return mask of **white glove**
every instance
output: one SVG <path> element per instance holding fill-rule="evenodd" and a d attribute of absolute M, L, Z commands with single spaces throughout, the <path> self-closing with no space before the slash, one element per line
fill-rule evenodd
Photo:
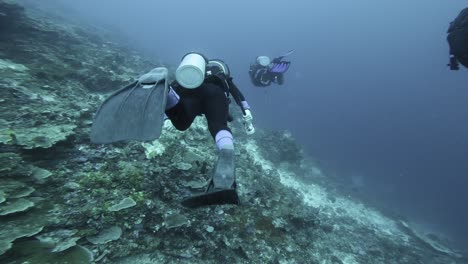
<path fill-rule="evenodd" d="M 253 119 L 253 117 L 250 110 L 246 109 L 245 111 L 245 115 L 243 115 L 244 122 L 245 121 L 252 121 Z"/>
<path fill-rule="evenodd" d="M 254 134 L 255 133 L 255 129 L 252 123 L 253 117 L 250 110 L 245 110 L 245 115 L 243 115 L 243 124 L 247 134 L 250 135 Z"/>

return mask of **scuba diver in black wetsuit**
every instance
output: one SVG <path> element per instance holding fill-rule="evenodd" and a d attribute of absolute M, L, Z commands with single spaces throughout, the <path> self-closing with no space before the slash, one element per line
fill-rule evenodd
<path fill-rule="evenodd" d="M 176 72 L 176 80 L 170 84 L 165 113 L 171 121 L 175 128 L 182 131 L 188 129 L 197 115 L 204 115 L 208 123 L 208 129 L 215 141 L 219 152 L 216 167 L 206 193 L 186 199 L 183 204 L 190 207 L 194 207 L 202 205 L 229 203 L 238 204 L 238 199 L 236 191 L 234 159 L 234 150 L 233 137 L 227 123 L 233 120 L 229 112 L 230 95 L 239 106 L 243 114 L 244 124 L 247 134 L 253 134 L 255 130 L 252 124 L 252 115 L 249 106 L 244 97 L 232 80 L 228 66 L 221 60 L 209 60 L 199 53 L 189 53 L 183 57 L 182 61 Z"/>
<path fill-rule="evenodd" d="M 110 143 L 123 140 L 151 141 L 156 139 L 161 135 L 161 131 L 168 118 L 175 128 L 182 131 L 189 128 L 197 116 L 204 115 L 208 124 L 208 129 L 212 136 L 218 149 L 218 158 L 209 184 L 205 193 L 190 197 L 182 201 L 183 206 L 194 207 L 215 204 L 238 204 L 239 200 L 236 189 L 235 174 L 233 136 L 228 126 L 228 122 L 232 121 L 229 111 L 230 96 L 234 99 L 241 109 L 243 116 L 243 123 L 247 134 L 253 134 L 255 130 L 252 124 L 252 115 L 248 104 L 242 94 L 234 83 L 227 65 L 221 60 L 209 60 L 201 54 L 192 52 L 185 55 L 175 73 L 175 81 L 171 80 L 168 68 L 158 67 L 143 75 L 135 82 L 117 91 L 103 102 L 97 111 L 91 130 L 91 142 L 96 143 Z"/>
<path fill-rule="evenodd" d="M 288 70 L 291 63 L 290 61 L 284 61 L 283 58 L 295 52 L 292 50 L 287 52 L 287 53 L 272 60 L 266 56 L 258 56 L 255 61 L 255 62 L 250 65 L 249 75 L 252 82 L 254 86 L 261 87 L 265 87 L 269 86 L 273 83 L 276 83 L 280 85 L 284 84 L 284 73 Z"/>
<path fill-rule="evenodd" d="M 448 33 L 447 40 L 449 45 L 450 51 L 450 61 L 448 65 L 451 70 L 459 70 L 459 63 L 468 68 L 468 8 L 463 9 L 455 20 L 451 22 L 449 28 L 447 32 Z"/>

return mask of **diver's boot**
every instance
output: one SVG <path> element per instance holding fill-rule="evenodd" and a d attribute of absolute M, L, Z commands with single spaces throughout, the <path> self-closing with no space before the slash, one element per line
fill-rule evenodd
<path fill-rule="evenodd" d="M 235 189 L 235 176 L 234 153 L 234 149 L 221 149 L 219 151 L 218 158 L 214 172 L 212 178 L 206 192 L 211 192 L 219 190 L 230 189 Z"/>
<path fill-rule="evenodd" d="M 182 201 L 182 205 L 189 207 L 195 207 L 219 204 L 239 204 L 239 199 L 236 191 L 234 157 L 234 149 L 219 149 L 218 158 L 212 178 L 205 193 L 191 197 Z"/>

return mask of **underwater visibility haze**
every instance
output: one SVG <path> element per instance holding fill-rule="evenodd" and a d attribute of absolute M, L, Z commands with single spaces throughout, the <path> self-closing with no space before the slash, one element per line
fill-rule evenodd
<path fill-rule="evenodd" d="M 0 247 L 0 262 L 10 263 L 184 263 L 468 263 L 468 122 L 468 69 L 451 70 L 447 29 L 468 2 L 427 0 L 359 1 L 212 1 L 89 0 L 73 1 L 0 0 Z M 183 85 L 182 65 L 191 60 L 208 69 L 194 89 Z M 214 98 L 224 98 L 223 88 L 231 93 L 229 112 L 233 120 L 226 127 L 218 123 L 224 104 L 210 108 Z M 210 79 L 218 68 L 230 68 L 226 86 Z M 183 113 L 193 111 L 194 122 L 186 123 Z M 465 21 L 465 43 L 468 48 L 468 17 Z M 196 80 L 197 74 L 190 72 L 189 82 Z M 223 177 L 231 172 L 236 178 Z"/>

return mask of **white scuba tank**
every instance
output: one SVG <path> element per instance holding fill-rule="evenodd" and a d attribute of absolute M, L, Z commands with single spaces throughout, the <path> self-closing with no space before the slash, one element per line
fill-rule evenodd
<path fill-rule="evenodd" d="M 200 54 L 196 53 L 187 53 L 183 58 L 175 73 L 177 82 L 183 87 L 189 89 L 194 89 L 199 87 L 203 82 L 205 77 L 206 65 L 206 61 L 204 57 Z"/>
<path fill-rule="evenodd" d="M 258 64 L 264 67 L 266 67 L 271 63 L 271 59 L 267 56 L 258 56 L 256 60 Z"/>

